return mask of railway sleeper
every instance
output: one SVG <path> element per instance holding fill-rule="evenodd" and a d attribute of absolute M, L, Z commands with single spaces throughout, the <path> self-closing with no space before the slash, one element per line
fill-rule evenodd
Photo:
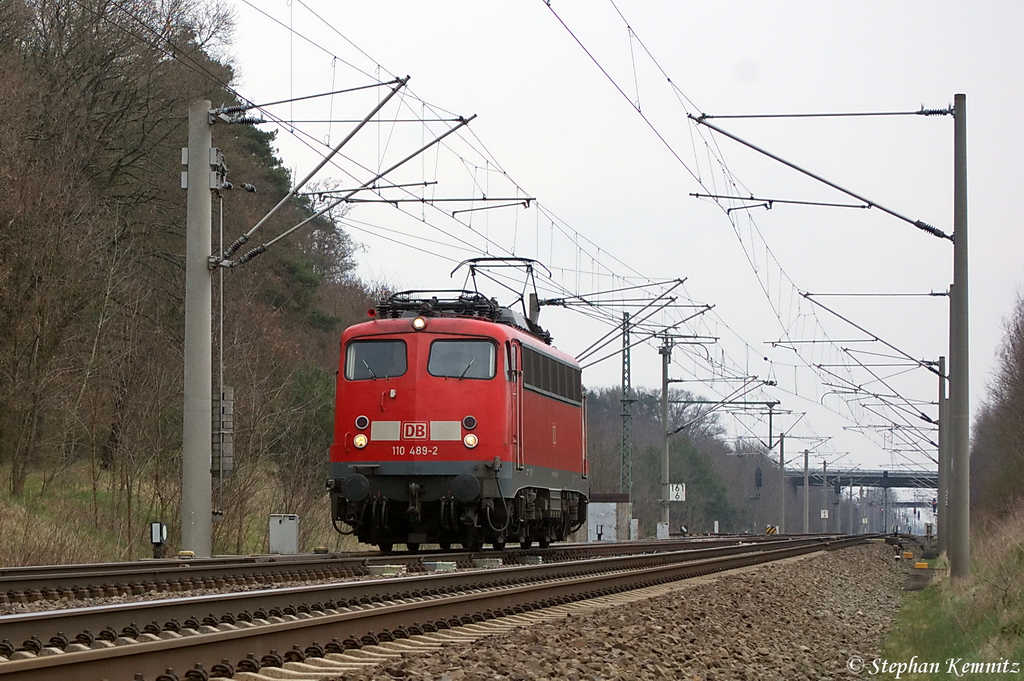
<path fill-rule="evenodd" d="M 172 618 L 161 627 L 155 621 L 140 630 L 134 623 L 122 629 L 120 635 L 111 627 L 106 627 L 97 634 L 85 629 L 71 641 L 62 633 L 50 638 L 46 646 L 34 635 L 25 641 L 17 650 L 9 640 L 0 641 L 0 654 L 9 659 L 20 659 L 151 641 L 235 629 L 238 623 L 254 626 L 297 619 L 299 616 L 312 617 L 314 611 L 320 614 L 341 604 L 329 602 L 272 608 L 269 612 L 259 610 L 251 614 L 246 611 L 236 617 L 229 612 L 218 616 L 212 614 L 200 620 L 191 616 L 183 624 Z M 505 615 L 526 613 L 542 607 L 552 607 L 573 602 L 586 597 L 626 591 L 631 587 L 617 586 L 597 589 L 585 595 L 556 597 L 533 603 L 529 602 L 497 611 L 486 611 L 419 625 L 415 624 L 365 635 L 360 638 L 349 637 L 342 642 L 335 639 L 325 647 L 314 646 L 304 650 L 294 649 L 281 656 L 283 660 L 301 662 L 300 658 L 315 657 L 320 650 L 330 653 L 384 643 L 391 643 L 425 633 L 434 633 L 455 627 L 476 624 Z M 465 584 L 460 591 L 500 588 L 498 583 Z M 667 576 L 648 580 L 631 588 L 653 586 L 674 580 Z M 244 661 L 239 662 L 239 672 L 242 666 L 255 664 L 258 668 L 260 661 Z M 372 602 L 384 602 L 379 594 L 368 599 Z M 510 584 L 519 580 L 503 579 L 500 584 Z M 407 597 L 406 593 L 391 598 Z M 715 572 L 715 568 L 699 572 Z M 588 574 L 594 570 L 583 570 Z"/>

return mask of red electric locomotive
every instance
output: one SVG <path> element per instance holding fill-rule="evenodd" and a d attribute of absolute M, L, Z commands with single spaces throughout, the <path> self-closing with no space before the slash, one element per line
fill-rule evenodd
<path fill-rule="evenodd" d="M 413 291 L 395 294 L 370 313 L 374 320 L 349 327 L 342 336 L 334 441 L 330 450 L 330 492 L 334 527 L 386 552 L 399 543 L 414 551 L 427 542 L 447 548 L 456 543 L 475 551 L 488 543 L 500 549 L 510 540 L 527 547 L 565 539 L 585 522 L 588 493 L 584 397 L 579 366 L 571 357 L 550 346 L 550 336 L 522 314 L 500 306 L 493 300 L 471 291 L 438 292 L 440 297 Z"/>

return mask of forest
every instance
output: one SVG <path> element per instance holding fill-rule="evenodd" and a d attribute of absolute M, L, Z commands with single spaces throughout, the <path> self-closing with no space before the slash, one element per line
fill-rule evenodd
<path fill-rule="evenodd" d="M 763 534 L 769 525 L 779 526 L 781 518 L 781 486 L 778 433 L 773 433 L 770 455 L 767 429 L 738 444 L 729 441 L 716 413 L 707 413 L 707 404 L 692 404 L 701 397 L 685 391 L 669 390 L 669 432 L 680 431 L 669 438 L 670 482 L 686 484 L 687 501 L 670 504 L 670 530 L 676 532 L 684 525 L 692 533 L 710 533 L 718 520 L 720 532 Z M 641 534 L 653 537 L 661 508 L 662 435 L 660 390 L 634 389 L 632 440 L 632 492 L 633 516 L 641 521 Z M 588 390 L 588 452 L 591 464 L 591 492 L 619 493 L 621 480 L 622 405 L 620 388 Z M 832 487 L 811 486 L 809 503 L 809 532 L 835 531 L 835 513 L 839 500 Z M 798 533 L 803 531 L 803 487 L 786 484 L 785 531 Z M 804 454 L 792 443 L 782 448 L 788 470 L 801 468 Z M 851 507 L 845 487 L 840 516 L 843 531 L 849 531 Z M 864 505 L 881 505 L 881 499 L 869 492 Z M 830 509 L 830 519 L 823 523 L 819 515 L 822 508 Z M 810 466 L 819 464 L 812 455 Z"/>
<path fill-rule="evenodd" d="M 180 185 L 180 147 L 187 145 L 187 105 L 199 97 L 230 104 L 232 16 L 226 5 L 189 0 L 166 3 L 131 0 L 114 5 L 94 0 L 14 0 L 0 4 L 0 77 L 6 94 L 0 102 L 0 171 L 8 189 L 0 199 L 0 452 L 10 513 L 3 552 L 9 563 L 33 562 L 55 552 L 63 560 L 136 557 L 148 550 L 144 530 L 151 519 L 167 522 L 175 547 L 180 503 L 185 194 Z M 214 531 L 216 552 L 245 552 L 263 547 L 268 513 L 298 513 L 303 546 L 337 544 L 326 520 L 326 451 L 330 442 L 337 341 L 344 327 L 361 319 L 382 287 L 352 277 L 359 246 L 326 215 L 243 269 L 226 273 L 224 287 L 223 348 L 225 384 L 234 388 L 234 472 L 215 482 L 214 507 L 224 513 Z M 757 452 L 733 457 L 714 419 L 701 421 L 673 440 L 673 472 L 688 482 L 692 498 L 678 519 L 706 531 L 716 519 L 726 529 L 761 531 L 770 522 L 779 484 Z M 288 192 L 293 178 L 275 155 L 274 135 L 250 125 L 215 125 L 214 144 L 225 154 L 233 181 L 255 185 L 257 192 L 218 191 L 214 205 L 228 240 L 247 230 Z M 652 533 L 660 498 L 660 429 L 656 394 L 640 390 L 635 407 L 635 510 Z M 595 389 L 591 395 L 593 491 L 618 491 L 620 402 L 617 390 Z M 276 232 L 313 214 L 309 202 L 298 198 L 265 229 Z M 754 491 L 754 469 L 764 468 L 765 487 Z M 693 408 L 672 410 L 673 422 L 690 418 Z M 67 533 L 91 535 L 95 542 L 75 542 Z M 36 539 L 45 526 L 55 545 Z M 161 27 L 159 36 L 142 32 L 142 25 Z M 81 521 L 82 527 L 64 528 L 67 518 Z"/>
<path fill-rule="evenodd" d="M 156 519 L 167 523 L 176 547 L 180 513 L 185 221 L 185 193 L 179 182 L 189 103 L 199 98 L 232 105 L 231 10 L 216 0 L 121 0 L 4 0 L 0 5 L 0 200 L 0 558 L 6 565 L 139 558 L 149 551 L 147 524 Z M 298 513 L 302 548 L 341 545 L 329 526 L 325 485 L 338 340 L 344 327 L 361 320 L 385 288 L 353 274 L 361 247 L 327 215 L 224 279 L 223 349 L 225 384 L 234 387 L 234 472 L 215 483 L 213 506 L 224 514 L 214 530 L 215 552 L 232 553 L 265 550 L 268 513 Z M 768 435 L 741 448 L 729 443 L 715 415 L 695 419 L 697 405 L 672 405 L 670 428 L 683 428 L 671 441 L 672 480 L 687 483 L 688 500 L 672 508 L 672 525 L 706 533 L 717 520 L 723 531 L 760 533 L 780 520 L 777 450 L 766 456 Z M 1024 307 L 1019 307 L 1008 328 L 1002 368 L 974 427 L 972 502 L 986 513 L 1001 514 L 1019 502 L 1024 446 Z M 232 180 L 254 184 L 257 192 L 219 191 L 214 203 L 229 241 L 247 230 L 286 194 L 294 180 L 275 153 L 275 134 L 250 125 L 215 125 L 214 142 L 228 160 Z M 633 404 L 633 504 L 644 534 L 651 535 L 660 510 L 660 395 L 640 388 Z M 588 387 L 592 492 L 620 492 L 621 394 L 618 388 Z M 266 227 L 276 233 L 314 214 L 308 199 L 297 198 Z M 802 492 L 787 486 L 786 529 L 802 530 Z M 814 489 L 811 531 L 819 530 L 817 508 L 836 503 L 835 494 Z M 672 400 L 691 399 L 690 393 L 672 392 Z"/>
<path fill-rule="evenodd" d="M 233 21 L 227 6 L 193 0 L 104 2 L 15 0 L 0 3 L 0 174 L 6 189 L 0 198 L 0 454 L 9 504 L 3 551 L 7 563 L 34 562 L 39 552 L 65 552 L 64 560 L 137 557 L 147 551 L 143 530 L 151 519 L 167 522 L 175 546 L 180 494 L 185 206 L 180 149 L 186 145 L 188 104 L 197 98 L 236 103 L 223 84 L 233 80 L 226 54 Z M 343 327 L 364 316 L 373 292 L 350 276 L 357 246 L 328 219 L 321 219 L 247 268 L 225 276 L 223 333 L 226 383 L 235 389 L 235 473 L 215 490 L 215 503 L 226 519 L 215 527 L 215 548 L 226 553 L 253 548 L 253 538 L 265 534 L 267 509 L 286 509 L 310 519 L 304 530 L 315 531 L 321 516 L 326 444 L 329 440 L 337 341 Z M 223 191 L 215 200 L 215 212 L 222 208 L 224 233 L 233 239 L 262 217 L 289 190 L 290 176 L 274 153 L 274 135 L 246 125 L 214 126 L 214 143 L 228 158 L 232 178 L 255 185 L 257 193 Z M 303 200 L 274 217 L 278 231 L 312 214 Z M 91 557 L 89 543 L 61 536 L 68 519 L 104 549 Z M 160 36 L 142 32 L 141 26 L 159 27 Z M 52 549 L 38 536 L 54 536 Z"/>
<path fill-rule="evenodd" d="M 972 522 L 992 522 L 1023 510 L 1021 504 L 1024 499 L 1024 392 L 1024 298 L 1018 298 L 1017 305 L 1006 322 L 1003 346 L 1000 350 L 997 372 L 990 380 L 987 399 L 981 404 L 973 424 L 971 450 L 971 500 Z"/>

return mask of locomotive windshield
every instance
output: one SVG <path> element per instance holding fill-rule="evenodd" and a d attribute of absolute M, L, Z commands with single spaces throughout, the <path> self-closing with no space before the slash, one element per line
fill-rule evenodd
<path fill-rule="evenodd" d="M 400 340 L 356 340 L 348 344 L 345 366 L 345 378 L 349 380 L 381 379 L 394 377 L 403 375 L 407 370 L 406 347 L 405 342 Z"/>
<path fill-rule="evenodd" d="M 432 376 L 474 379 L 490 379 L 495 376 L 496 358 L 495 344 L 486 340 L 438 340 L 431 345 L 428 363 L 428 371 Z"/>

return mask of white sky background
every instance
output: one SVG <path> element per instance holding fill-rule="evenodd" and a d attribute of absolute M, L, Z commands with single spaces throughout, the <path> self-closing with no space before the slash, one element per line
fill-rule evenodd
<path fill-rule="evenodd" d="M 808 364 L 855 364 L 845 349 L 892 354 L 880 344 L 843 343 L 866 336 L 799 297 L 798 293 L 923 293 L 946 290 L 952 278 L 952 245 L 879 211 L 783 205 L 730 213 L 690 193 L 728 193 L 790 200 L 858 203 L 685 119 L 687 112 L 712 114 L 901 111 L 951 106 L 954 93 L 967 93 L 970 208 L 972 411 L 984 397 L 1004 327 L 1024 278 L 1024 245 L 1017 206 L 1024 139 L 1021 131 L 1024 6 L 1014 2 L 712 3 L 616 0 L 636 39 L 607 0 L 495 0 L 483 2 L 236 0 L 239 24 L 234 54 L 240 92 L 254 102 L 274 101 L 412 75 L 402 109 L 390 105 L 381 117 L 432 115 L 420 102 L 475 119 L 468 132 L 405 166 L 393 182 L 437 181 L 416 196 L 463 197 L 474 195 L 536 197 L 541 206 L 449 214 L 470 204 L 402 205 L 407 214 L 377 203 L 353 207 L 351 235 L 367 249 L 358 256 L 360 277 L 399 288 L 461 288 L 448 274 L 459 260 L 479 255 L 487 237 L 489 254 L 537 258 L 553 269 L 542 296 L 583 293 L 651 279 L 687 278 L 684 296 L 716 307 L 684 332 L 721 337 L 708 348 L 714 367 L 693 347 L 675 349 L 671 377 L 692 380 L 747 373 L 779 385 L 745 395 L 746 400 L 781 400 L 775 426 L 796 437 L 832 436 L 816 450 L 840 467 L 933 466 L 881 433 L 866 437 L 843 427 L 889 422 L 831 394 Z M 912 116 L 882 118 L 719 120 L 711 122 L 903 215 L 952 233 L 953 118 Z M 947 298 L 834 298 L 818 300 L 911 355 L 929 361 L 947 353 Z M 386 168 L 448 125 L 373 124 L 345 149 L 350 158 L 318 175 L 348 188 L 372 175 L 355 167 Z M 383 89 L 270 108 L 280 119 L 362 118 Z M 572 311 L 545 307 L 540 318 L 561 348 L 575 355 L 611 328 Z M 280 154 L 299 179 L 318 161 L 309 147 L 283 127 L 278 137 Z M 888 382 L 910 400 L 935 400 L 938 381 L 920 368 Z M 660 358 L 652 344 L 633 349 L 633 386 L 660 386 Z M 352 124 L 294 123 L 319 154 L 342 139 Z M 560 16 L 678 154 L 678 160 L 559 23 Z M 584 372 L 590 387 L 619 384 L 620 365 L 615 357 Z M 722 417 L 731 436 L 767 435 L 764 417 Z M 679 385 L 718 400 L 741 384 L 721 382 Z M 786 337 L 799 340 L 832 338 L 836 344 L 799 344 L 796 351 L 769 343 Z M 873 392 L 889 392 L 861 369 L 849 379 Z M 645 44 L 677 87 L 668 84 L 636 38 Z M 791 439 L 785 448 L 790 456 L 814 442 Z M 737 185 L 732 188 L 714 153 L 723 158 Z M 673 324 L 681 310 L 651 320 Z M 863 362 L 894 360 L 856 353 Z M 875 368 L 885 377 L 904 368 Z"/>

